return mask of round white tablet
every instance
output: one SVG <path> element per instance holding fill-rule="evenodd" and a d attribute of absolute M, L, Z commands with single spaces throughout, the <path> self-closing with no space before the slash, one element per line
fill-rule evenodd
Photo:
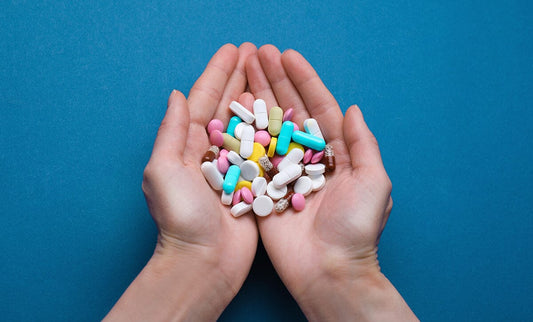
<path fill-rule="evenodd" d="M 231 213 L 234 217 L 238 217 L 243 215 L 252 210 L 253 207 L 252 204 L 248 204 L 244 202 L 239 202 L 239 203 L 233 206 L 230 211 Z"/>
<path fill-rule="evenodd" d="M 309 164 L 305 166 L 305 172 L 309 175 L 313 175 L 315 176 L 323 174 L 325 171 L 325 165 L 321 163 L 317 163 L 315 164 Z"/>
<path fill-rule="evenodd" d="M 294 192 L 302 194 L 303 196 L 307 196 L 308 195 L 312 192 L 313 188 L 313 183 L 312 179 L 307 176 L 301 176 L 295 183 L 294 188 Z"/>
<path fill-rule="evenodd" d="M 252 192 L 255 197 L 257 197 L 265 194 L 267 187 L 267 182 L 265 178 L 263 177 L 256 177 L 252 182 Z"/>
<path fill-rule="evenodd" d="M 274 200 L 278 200 L 285 196 L 287 192 L 287 186 L 283 186 L 279 188 L 276 188 L 272 181 L 268 183 L 267 188 L 267 194 Z"/>
<path fill-rule="evenodd" d="M 313 176 L 309 176 L 313 183 L 312 190 L 315 191 L 321 190 L 325 185 L 326 181 L 325 177 L 321 174 L 322 175 Z"/>
<path fill-rule="evenodd" d="M 251 182 L 251 181 L 259 175 L 259 167 L 256 162 L 250 160 L 246 160 L 240 165 L 241 175 L 244 179 Z"/>
<path fill-rule="evenodd" d="M 266 216 L 270 214 L 272 212 L 274 204 L 272 199 L 266 195 L 262 195 L 254 199 L 253 206 L 253 210 L 256 215 L 261 216 Z"/>

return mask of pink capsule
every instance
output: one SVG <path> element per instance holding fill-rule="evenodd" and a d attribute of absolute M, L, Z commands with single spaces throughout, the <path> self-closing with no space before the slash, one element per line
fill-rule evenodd
<path fill-rule="evenodd" d="M 292 195 L 291 202 L 293 209 L 297 211 L 302 211 L 305 207 L 305 198 L 302 194 L 298 193 L 294 193 L 296 194 Z"/>
<path fill-rule="evenodd" d="M 324 153 L 324 151 L 320 151 L 320 152 L 315 153 L 312 158 L 311 161 L 312 164 L 315 164 L 321 161 L 323 157 Z"/>
<path fill-rule="evenodd" d="M 207 126 L 207 130 L 210 135 L 213 130 L 217 130 L 221 132 L 224 130 L 224 125 L 222 121 L 218 119 L 214 119 L 210 121 Z"/>
<path fill-rule="evenodd" d="M 241 192 L 241 196 L 245 203 L 252 204 L 254 199 L 253 196 L 252 192 L 246 187 L 244 187 L 239 190 Z"/>
<path fill-rule="evenodd" d="M 224 137 L 222 134 L 222 132 L 216 129 L 214 130 L 212 130 L 209 136 L 210 141 L 212 145 L 215 145 L 219 147 L 223 145 L 224 141 Z"/>
<path fill-rule="evenodd" d="M 234 205 L 238 204 L 241 200 L 241 189 L 240 189 L 236 191 L 235 191 L 233 195 L 233 197 L 232 204 Z"/>
<path fill-rule="evenodd" d="M 311 149 L 307 149 L 304 154 L 303 161 L 304 164 L 308 164 L 311 160 L 313 155 L 313 151 Z"/>
<path fill-rule="evenodd" d="M 291 121 L 293 114 L 293 110 L 294 109 L 290 108 L 283 114 L 283 120 L 282 120 L 283 122 L 287 121 Z"/>
<path fill-rule="evenodd" d="M 265 130 L 261 130 L 256 132 L 255 131 L 254 140 L 254 141 L 259 143 L 265 147 L 269 145 L 271 138 L 270 134 L 266 131 Z"/>
<path fill-rule="evenodd" d="M 226 156 L 225 155 L 223 156 L 219 156 L 219 158 L 217 160 L 217 167 L 220 173 L 225 174 L 227 172 L 230 165 L 230 164 Z"/>

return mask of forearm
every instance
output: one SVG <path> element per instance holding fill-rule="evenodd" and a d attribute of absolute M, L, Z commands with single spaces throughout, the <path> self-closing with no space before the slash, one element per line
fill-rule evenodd
<path fill-rule="evenodd" d="M 128 288 L 104 320 L 109 321 L 185 321 L 189 320 L 200 321 L 215 321 L 234 296 L 235 291 L 231 289 L 223 275 L 217 271 L 215 262 L 205 261 L 205 254 L 200 255 L 185 251 L 174 251 L 169 252 L 157 250 L 145 267 Z"/>

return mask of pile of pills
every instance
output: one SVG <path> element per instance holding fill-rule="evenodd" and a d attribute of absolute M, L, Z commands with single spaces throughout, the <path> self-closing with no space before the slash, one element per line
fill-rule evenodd
<path fill-rule="evenodd" d="M 303 124 L 305 131 L 300 131 L 298 125 L 292 122 L 293 110 L 289 109 L 284 113 L 280 107 L 273 107 L 267 112 L 266 103 L 261 99 L 256 99 L 253 105 L 253 113 L 236 101 L 232 101 L 229 107 L 235 115 L 230 120 L 225 132 L 223 122 L 217 119 L 211 120 L 206 128 L 212 145 L 202 158 L 201 169 L 207 181 L 214 190 L 221 191 L 221 202 L 226 205 L 232 205 L 231 214 L 236 217 L 240 216 L 252 210 L 257 216 L 266 216 L 275 211 L 280 214 L 290 206 L 297 211 L 305 209 L 305 197 L 312 192 L 322 189 L 326 182 L 324 173 L 335 171 L 335 159 L 332 147 L 326 143 L 316 120 L 312 118 L 306 119 Z"/>

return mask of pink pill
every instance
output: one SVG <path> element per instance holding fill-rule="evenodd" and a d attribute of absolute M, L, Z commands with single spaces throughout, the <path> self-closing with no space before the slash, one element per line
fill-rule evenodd
<path fill-rule="evenodd" d="M 291 121 L 293 114 L 293 110 L 294 109 L 290 108 L 283 114 L 283 120 L 282 120 L 283 122 L 287 121 Z"/>
<path fill-rule="evenodd" d="M 230 152 L 229 151 L 225 149 L 221 149 L 219 153 L 219 157 L 226 156 L 228 156 L 226 155 Z"/>
<path fill-rule="evenodd" d="M 311 149 L 307 149 L 304 154 L 303 161 L 304 164 L 308 164 L 311 160 L 313 155 L 313 151 Z"/>
<path fill-rule="evenodd" d="M 240 188 L 241 196 L 245 203 L 252 204 L 254 199 L 253 196 L 252 192 L 246 187 Z"/>
<path fill-rule="evenodd" d="M 207 130 L 210 135 L 213 130 L 217 130 L 221 132 L 224 130 L 224 125 L 222 121 L 218 119 L 214 119 L 210 121 L 207 126 Z"/>
<path fill-rule="evenodd" d="M 215 129 L 210 133 L 209 138 L 212 145 L 215 145 L 219 147 L 223 145 L 224 141 L 224 138 L 221 131 Z"/>
<path fill-rule="evenodd" d="M 294 125 L 294 131 L 299 131 L 299 127 L 295 122 Z"/>
<path fill-rule="evenodd" d="M 315 164 L 321 161 L 324 154 L 324 151 L 320 151 L 320 152 L 315 153 L 312 158 L 311 161 L 312 164 Z"/>
<path fill-rule="evenodd" d="M 241 200 L 241 189 L 240 189 L 236 191 L 235 191 L 233 195 L 233 197 L 232 204 L 234 205 L 238 204 Z"/>
<path fill-rule="evenodd" d="M 257 142 L 266 147 L 268 145 L 269 145 L 271 138 L 270 134 L 266 131 L 265 130 L 261 130 L 256 132 L 255 131 L 254 141 Z"/>
<path fill-rule="evenodd" d="M 291 203 L 294 210 L 298 211 L 302 211 L 305 207 L 305 198 L 302 194 L 298 193 L 296 193 L 292 196 L 291 201 Z"/>
<path fill-rule="evenodd" d="M 271 158 L 270 159 L 270 160 L 273 165 L 273 166 L 277 168 L 278 164 L 284 159 L 284 156 L 282 156 L 275 154 L 277 155 L 275 155 Z"/>
<path fill-rule="evenodd" d="M 226 156 L 219 156 L 219 157 L 217 160 L 217 167 L 220 173 L 224 174 L 227 172 L 230 165 L 230 164 Z"/>

